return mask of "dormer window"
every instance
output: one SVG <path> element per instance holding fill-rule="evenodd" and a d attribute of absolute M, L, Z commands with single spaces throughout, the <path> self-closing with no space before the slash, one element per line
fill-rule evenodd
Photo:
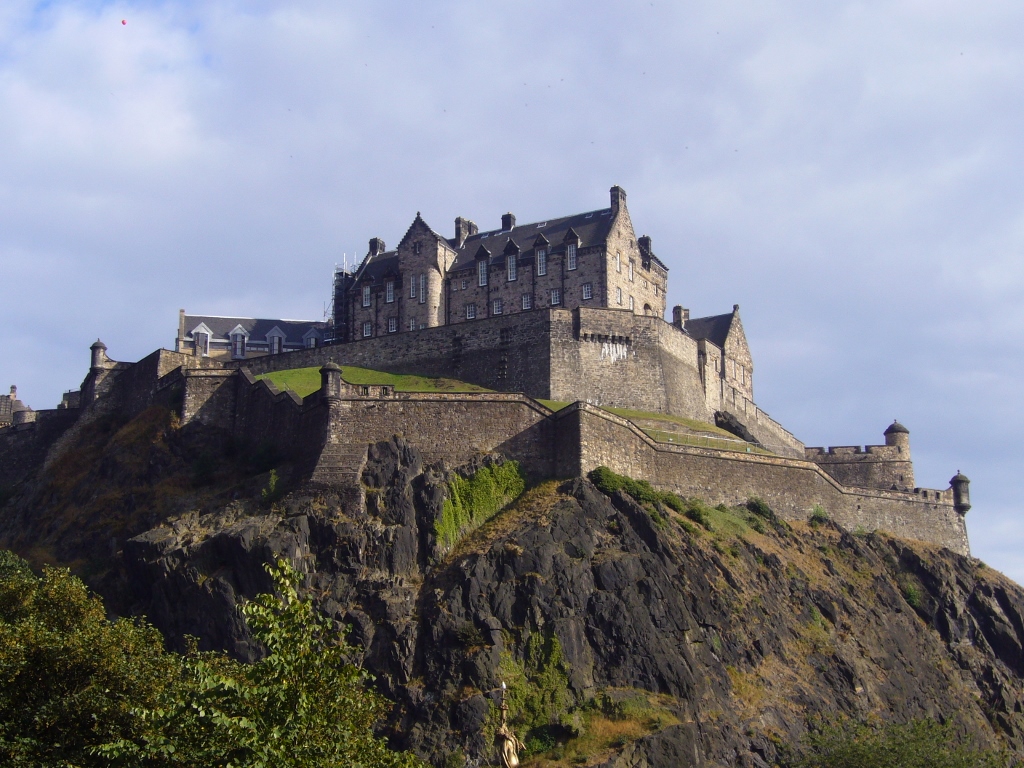
<path fill-rule="evenodd" d="M 577 269 L 577 248 L 575 244 L 571 243 L 566 246 L 567 270 L 573 270 Z"/>
<path fill-rule="evenodd" d="M 246 338 L 244 334 L 240 333 L 235 333 L 231 335 L 231 343 L 232 359 L 244 359 L 246 352 Z"/>
<path fill-rule="evenodd" d="M 270 354 L 281 354 L 283 350 L 283 337 L 274 335 L 270 337 L 269 340 Z"/>
<path fill-rule="evenodd" d="M 390 280 L 386 282 L 385 289 L 385 299 L 387 303 L 394 303 L 394 280 Z"/>
<path fill-rule="evenodd" d="M 480 260 L 478 263 L 478 286 L 487 286 L 488 282 L 488 266 L 486 260 Z"/>
<path fill-rule="evenodd" d="M 368 284 L 363 286 L 362 291 L 362 306 L 367 307 L 371 306 L 371 286 Z"/>
<path fill-rule="evenodd" d="M 202 356 L 208 356 L 209 352 L 209 334 L 202 332 L 194 333 L 193 341 L 194 339 L 194 349 Z"/>
<path fill-rule="evenodd" d="M 515 253 L 510 253 L 507 257 L 507 281 L 513 281 L 517 280 L 517 259 Z"/>
<path fill-rule="evenodd" d="M 547 250 L 542 248 L 536 251 L 536 267 L 538 276 L 543 276 L 547 274 Z"/>

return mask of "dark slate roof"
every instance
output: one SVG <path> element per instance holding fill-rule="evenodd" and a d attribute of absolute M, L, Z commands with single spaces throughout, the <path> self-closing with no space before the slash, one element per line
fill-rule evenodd
<path fill-rule="evenodd" d="M 368 276 L 373 284 L 378 284 L 388 275 L 397 277 L 399 268 L 397 251 L 387 251 L 365 260 L 355 274 L 355 280 L 361 281 Z"/>
<path fill-rule="evenodd" d="M 494 230 L 478 233 L 467 238 L 461 248 L 456 247 L 457 240 L 448 240 L 449 245 L 456 250 L 457 255 L 450 271 L 471 268 L 475 264 L 477 252 L 482 244 L 490 253 L 490 260 L 503 262 L 506 247 L 510 238 L 522 254 L 531 251 L 537 238 L 543 235 L 553 249 L 561 246 L 569 229 L 573 229 L 580 239 L 580 247 L 584 248 L 605 242 L 612 222 L 611 209 L 607 208 L 523 225 L 516 225 L 511 231 Z"/>
<path fill-rule="evenodd" d="M 894 420 L 894 422 L 885 430 L 883 434 L 887 435 L 895 433 L 902 433 L 909 434 L 909 430 L 905 426 L 898 422 L 899 421 Z"/>
<path fill-rule="evenodd" d="M 720 347 L 724 347 L 726 338 L 730 329 L 734 313 L 685 320 L 684 327 L 691 337 L 698 339 L 706 339 Z"/>
<path fill-rule="evenodd" d="M 185 316 L 185 332 L 187 337 L 191 337 L 192 331 L 201 324 L 205 324 L 211 331 L 216 339 L 227 340 L 229 333 L 240 324 L 249 334 L 251 340 L 265 340 L 269 332 L 276 326 L 286 334 L 285 343 L 302 344 L 304 335 L 312 328 L 323 330 L 327 324 L 322 321 L 312 321 L 206 316 Z"/>

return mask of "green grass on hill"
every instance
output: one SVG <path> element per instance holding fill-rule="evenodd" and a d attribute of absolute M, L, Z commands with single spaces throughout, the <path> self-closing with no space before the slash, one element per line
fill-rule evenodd
<path fill-rule="evenodd" d="M 453 379 L 394 374 L 352 366 L 342 366 L 342 376 L 345 381 L 357 385 L 393 385 L 398 392 L 487 392 L 492 390 Z M 291 390 L 301 397 L 305 397 L 320 389 L 320 379 L 319 366 L 278 371 L 258 375 L 256 379 L 266 379 L 273 383 L 279 390 Z"/>

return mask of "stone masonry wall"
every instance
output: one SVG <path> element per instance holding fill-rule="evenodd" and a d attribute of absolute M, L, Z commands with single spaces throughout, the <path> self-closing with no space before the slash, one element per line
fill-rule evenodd
<path fill-rule="evenodd" d="M 34 422 L 0 428 L 0 488 L 11 487 L 28 478 L 42 463 L 51 445 L 73 425 L 78 418 L 80 413 L 78 409 L 55 409 L 36 411 Z"/>
<path fill-rule="evenodd" d="M 906 488 L 914 486 L 913 468 L 908 454 L 903 453 L 899 446 L 877 445 L 862 446 L 833 446 L 826 450 L 822 448 L 806 448 L 805 457 L 819 466 L 843 485 L 877 488 Z"/>
<path fill-rule="evenodd" d="M 699 497 L 711 504 L 741 504 L 753 495 L 763 498 L 783 519 L 806 520 L 815 504 L 821 504 L 832 519 L 849 529 L 884 530 L 901 537 L 937 543 L 959 553 L 970 554 L 964 518 L 954 511 L 951 491 L 922 490 L 906 492 L 845 488 L 812 462 L 788 458 L 703 449 L 655 443 L 627 421 L 586 405 L 568 407 L 556 415 L 560 428 L 571 431 L 581 446 L 578 459 L 566 454 L 562 456 L 579 464 L 558 467 L 559 475 L 583 474 L 601 465 L 687 497 Z"/>

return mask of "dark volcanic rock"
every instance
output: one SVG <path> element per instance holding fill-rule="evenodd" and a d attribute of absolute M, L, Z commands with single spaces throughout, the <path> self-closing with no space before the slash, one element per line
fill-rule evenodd
<path fill-rule="evenodd" d="M 1024 595 L 1019 587 L 976 561 L 944 550 L 876 535 L 855 536 L 828 523 L 818 528 L 775 526 L 760 534 L 736 515 L 734 524 L 709 533 L 685 521 L 655 517 L 622 493 L 610 499 L 583 479 L 538 487 L 439 560 L 433 526 L 443 506 L 446 475 L 424 464 L 416 448 L 397 438 L 370 448 L 362 479 L 365 503 L 352 506 L 352 496 L 297 491 L 269 508 L 239 499 L 209 514 L 186 516 L 137 536 L 123 546 L 123 590 L 177 648 L 188 633 L 248 660 L 257 654 L 236 609 L 239 602 L 270 587 L 262 565 L 278 555 L 288 557 L 305 575 L 324 612 L 364 650 L 364 662 L 395 706 L 388 729 L 396 741 L 439 763 L 460 748 L 474 766 L 488 748 L 481 731 L 489 719 L 503 655 L 522 661 L 531 637 L 557 638 L 568 665 L 569 695 L 577 705 L 603 695 L 639 690 L 661 695 L 673 718 L 664 728 L 593 760 L 609 768 L 772 765 L 778 743 L 795 743 L 814 714 L 874 715 L 899 720 L 925 716 L 952 719 L 984 744 L 1023 745 Z"/>

